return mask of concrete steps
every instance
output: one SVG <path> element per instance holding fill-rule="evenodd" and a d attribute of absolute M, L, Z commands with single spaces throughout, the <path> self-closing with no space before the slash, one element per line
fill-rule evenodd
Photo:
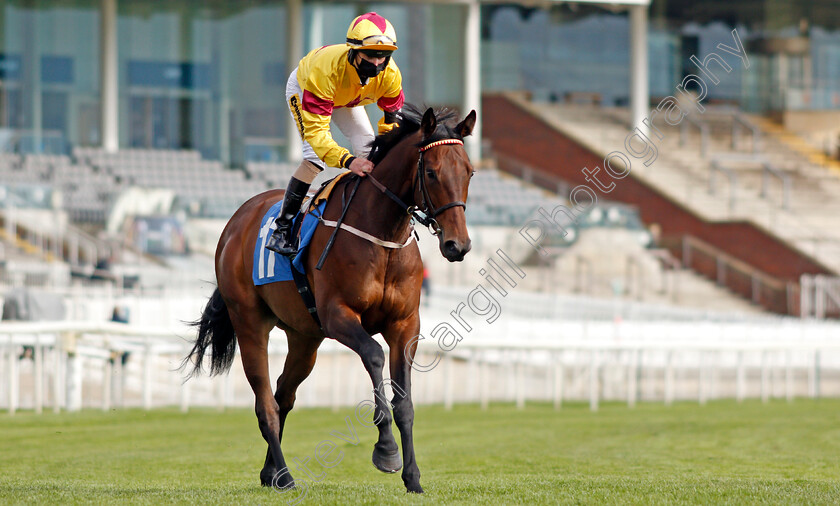
<path fill-rule="evenodd" d="M 658 146 L 659 156 L 650 167 L 634 164 L 633 175 L 707 221 L 747 220 L 772 233 L 835 271 L 840 272 L 840 232 L 837 218 L 840 206 L 840 163 L 830 163 L 816 156 L 819 152 L 805 142 L 765 119 L 749 115 L 749 120 L 763 128 L 762 154 L 775 165 L 786 170 L 791 181 L 790 207 L 782 207 L 782 189 L 778 180 L 771 177 L 767 197 L 761 195 L 762 180 L 760 166 L 738 168 L 735 206 L 730 204 L 729 182 L 723 174 L 716 174 L 715 193 L 709 192 L 710 160 L 717 154 L 733 153 L 731 138 L 731 113 L 714 113 L 710 110 L 698 119 L 710 125 L 709 158 L 701 158 L 699 134 L 693 128 L 685 145 L 680 145 L 678 128 L 661 127 L 664 138 Z M 604 155 L 618 149 L 624 150 L 624 141 L 630 130 L 627 126 L 629 119 L 629 111 L 576 105 L 535 104 L 514 96 L 515 102 L 595 153 Z M 741 147 L 750 149 L 752 144 L 747 135 L 741 135 Z M 827 171 L 817 165 L 829 165 L 833 170 Z"/>
<path fill-rule="evenodd" d="M 515 279 L 517 285 L 514 289 L 506 285 L 506 289 L 550 293 L 573 294 L 603 299 L 623 300 L 720 311 L 735 311 L 743 313 L 764 313 L 763 309 L 703 277 L 691 271 L 663 263 L 661 258 L 669 255 L 663 251 L 648 249 L 639 244 L 636 231 L 612 228 L 586 228 L 581 230 L 578 240 L 569 247 L 553 251 L 551 259 L 540 259 L 518 234 L 518 228 L 490 227 L 469 227 L 474 248 L 461 263 L 451 264 L 439 254 L 437 242 L 421 234 L 419 244 L 425 267 L 429 270 L 433 293 L 435 286 L 482 286 L 498 297 L 487 280 L 488 258 L 502 265 L 497 252 L 500 248 L 526 273 L 523 279 Z"/>
<path fill-rule="evenodd" d="M 750 120 L 761 127 L 764 132 L 777 139 L 790 148 L 805 157 L 810 163 L 828 168 L 836 174 L 840 176 L 840 161 L 828 156 L 797 135 L 787 130 L 779 124 L 761 116 L 750 115 Z"/>

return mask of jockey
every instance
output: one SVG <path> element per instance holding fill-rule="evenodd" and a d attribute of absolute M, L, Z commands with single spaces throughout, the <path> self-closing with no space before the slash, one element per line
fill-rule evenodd
<path fill-rule="evenodd" d="M 276 229 L 266 244 L 266 248 L 284 255 L 296 254 L 295 242 L 291 235 L 292 223 L 312 182 L 325 166 L 343 167 L 360 176 L 364 176 L 373 169 L 373 164 L 366 158 L 374 133 L 363 106 L 374 103 L 385 113 L 378 123 L 379 134 L 389 131 L 396 125 L 397 115 L 404 102 L 401 73 L 390 57 L 397 48 L 396 33 L 390 22 L 373 11 L 354 18 L 349 27 L 345 44 L 330 45 L 314 50 L 305 56 L 291 74 L 286 86 L 286 99 L 303 142 L 303 160 L 289 181 L 280 213 L 275 221 Z M 330 132 L 331 118 L 352 145 L 353 153 L 336 143 Z"/>

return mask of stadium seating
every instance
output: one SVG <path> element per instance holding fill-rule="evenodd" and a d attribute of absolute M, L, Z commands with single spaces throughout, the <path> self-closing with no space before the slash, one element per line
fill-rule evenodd
<path fill-rule="evenodd" d="M 726 107 L 708 106 L 703 114 L 696 114 L 699 124 L 705 124 L 709 132 L 704 156 L 702 139 L 697 128 L 684 125 L 685 131 L 656 122 L 664 137 L 659 145 L 659 158 L 649 167 L 637 163 L 633 169 L 635 175 L 709 221 L 748 220 L 783 239 L 835 271 L 840 273 L 840 229 L 835 225 L 840 206 L 840 178 L 783 143 L 767 137 L 758 126 L 758 119 Z M 562 132 L 598 153 L 607 153 L 623 145 L 629 131 L 629 110 L 620 108 L 608 108 L 575 104 L 533 103 L 511 95 L 519 104 L 548 121 Z M 786 200 L 784 191 L 790 192 Z"/>
<path fill-rule="evenodd" d="M 105 221 L 110 207 L 121 192 L 132 186 L 172 189 L 177 194 L 171 211 L 183 216 L 225 221 L 245 199 L 267 189 L 282 187 L 295 169 L 295 164 L 258 162 L 247 163 L 242 170 L 226 168 L 221 161 L 204 159 L 195 151 L 129 149 L 111 153 L 96 148 L 76 147 L 70 156 L 5 154 L 0 157 L 0 176 L 10 182 L 49 184 L 63 193 L 63 207 L 74 221 L 102 225 Z M 616 294 L 642 300 L 703 305 L 703 299 L 722 301 L 717 307 L 737 307 L 743 311 L 754 310 L 747 305 L 728 302 L 732 297 L 719 293 L 684 272 L 670 276 L 681 276 L 680 287 L 666 290 L 668 268 L 655 253 L 644 250 L 651 239 L 632 208 L 602 201 L 601 206 L 569 228 L 571 233 L 565 237 L 557 234 L 548 241 L 554 260 L 547 263 L 523 257 L 516 261 L 538 262 L 531 266 L 530 289 L 584 293 L 593 296 L 609 297 Z M 538 208 L 552 209 L 559 205 L 569 205 L 566 200 L 498 170 L 492 163 L 484 163 L 471 182 L 467 218 L 471 229 L 507 230 L 500 233 L 510 242 L 516 230 L 534 216 Z M 587 107 L 576 104 L 564 107 L 579 113 L 581 135 L 588 135 L 608 124 L 618 131 L 626 120 L 620 111 L 599 108 L 594 120 Z M 449 284 L 470 284 L 477 275 L 450 275 L 451 266 L 434 267 L 433 277 Z M 493 239 L 479 239 L 469 264 L 483 260 L 492 252 Z M 721 149 L 725 120 L 713 125 L 713 148 Z M 595 239 L 605 229 L 623 230 L 606 236 L 626 238 L 605 246 L 604 239 Z M 589 234 L 585 229 L 596 231 L 589 239 L 569 250 L 581 235 Z M 605 260 L 598 248 L 615 249 L 616 257 Z M 324 172 L 313 186 L 340 171 L 332 169 Z M 206 238 L 209 245 L 198 250 L 211 251 L 216 239 Z M 696 150 L 696 144 L 691 141 L 682 150 Z"/>

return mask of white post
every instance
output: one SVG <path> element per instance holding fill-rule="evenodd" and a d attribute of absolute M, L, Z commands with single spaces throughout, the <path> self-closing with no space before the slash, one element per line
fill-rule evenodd
<path fill-rule="evenodd" d="M 664 389 L 665 387 L 664 402 L 666 406 L 670 406 L 673 402 L 674 398 L 675 384 L 674 355 L 674 351 L 668 351 L 666 360 L 665 381 Z"/>
<path fill-rule="evenodd" d="M 818 398 L 820 394 L 819 394 L 820 354 L 818 350 L 813 351 L 813 359 L 809 371 L 809 396 L 812 398 Z"/>
<path fill-rule="evenodd" d="M 232 393 L 232 375 L 228 372 L 225 376 L 223 382 L 223 405 L 225 409 L 231 407 Z M 307 392 L 307 406 L 312 406 L 312 403 L 310 402 L 311 396 L 310 392 L 314 391 L 314 385 L 313 388 L 309 388 Z"/>
<path fill-rule="evenodd" d="M 82 406 L 82 359 L 76 351 L 68 351 L 66 363 L 66 409 L 70 412 L 75 412 L 80 410 Z"/>
<path fill-rule="evenodd" d="M 555 410 L 560 410 L 562 406 L 563 390 L 564 385 L 563 382 L 564 378 L 563 361 L 563 352 L 561 351 L 556 354 L 554 358 L 555 365 L 554 370 L 554 380 L 553 405 Z"/>
<path fill-rule="evenodd" d="M 215 391 L 217 404 L 217 411 L 222 412 L 225 410 L 225 404 L 224 383 L 223 378 L 217 378 L 213 386 Z"/>
<path fill-rule="evenodd" d="M 505 393 L 504 400 L 506 401 L 515 402 L 516 396 L 516 364 L 508 360 L 503 367 L 504 371 L 503 373 L 505 380 Z"/>
<path fill-rule="evenodd" d="M 702 351 L 700 353 L 700 360 L 698 376 L 698 402 L 700 406 L 706 405 L 708 397 L 708 378 L 709 374 L 706 365 L 709 361 L 708 352 Z"/>
<path fill-rule="evenodd" d="M 786 398 L 787 402 L 793 402 L 794 397 L 794 393 L 793 389 L 794 387 L 793 368 L 792 364 L 793 360 L 793 353 L 790 349 L 786 353 L 785 380 L 785 386 Z"/>
<path fill-rule="evenodd" d="M 593 349 L 591 352 L 590 371 L 589 378 L 589 398 L 590 410 L 594 412 L 598 410 L 599 406 L 599 381 L 598 377 L 599 373 L 599 360 L 598 351 Z"/>
<path fill-rule="evenodd" d="M 712 352 L 711 361 L 709 373 L 709 398 L 713 400 L 719 397 L 718 394 L 718 370 L 716 365 L 717 361 L 720 357 L 720 353 L 716 353 Z"/>
<path fill-rule="evenodd" d="M 124 408 L 124 382 L 125 368 L 122 362 L 124 352 L 118 352 L 114 359 L 114 368 L 111 379 L 112 385 L 111 389 L 112 393 L 113 404 L 119 408 Z"/>
<path fill-rule="evenodd" d="M 13 337 L 10 333 L 8 337 L 9 341 L 8 354 L 8 363 L 9 379 L 8 383 L 9 387 L 9 414 L 14 415 L 17 409 L 19 392 L 18 389 L 18 363 L 17 348 L 14 344 Z"/>
<path fill-rule="evenodd" d="M 152 346 L 148 336 L 145 341 L 143 383 L 143 404 L 144 410 L 150 410 L 152 407 L 152 362 L 153 358 L 152 351 Z"/>
<path fill-rule="evenodd" d="M 524 361 L 520 361 L 515 365 L 516 369 L 516 408 L 520 410 L 525 408 L 526 387 L 525 386 L 525 365 Z M 520 357 L 525 353 L 521 352 Z"/>
<path fill-rule="evenodd" d="M 762 352 L 761 363 L 761 399 L 763 403 L 767 403 L 769 401 L 771 385 L 770 384 L 770 372 L 768 363 L 769 359 L 768 354 L 770 353 L 766 350 Z"/>
<path fill-rule="evenodd" d="M 627 404 L 629 408 L 634 408 L 637 401 L 637 393 L 638 389 L 637 382 L 639 358 L 640 350 L 630 350 L 630 362 L 627 368 Z"/>
<path fill-rule="evenodd" d="M 342 383 L 343 377 L 340 373 L 339 364 L 341 356 L 337 351 L 333 351 L 331 358 L 332 366 L 331 377 L 331 402 L 332 412 L 339 412 L 340 398 L 338 386 Z"/>
<path fill-rule="evenodd" d="M 453 374 L 452 367 L 453 369 L 451 354 L 447 354 L 444 360 L 444 408 L 448 411 L 452 410 L 453 404 Z"/>
<path fill-rule="evenodd" d="M 286 59 L 287 59 L 286 70 L 287 76 L 295 69 L 303 56 L 303 42 L 304 44 L 303 29 L 302 0 L 288 0 L 286 16 L 287 50 Z M 290 113 L 288 121 L 287 143 L 288 149 L 287 154 L 289 162 L 299 162 L 302 158 L 301 142 L 296 123 Z"/>
<path fill-rule="evenodd" d="M 486 411 L 489 405 L 489 386 L 488 384 L 490 379 L 488 370 L 489 366 L 486 361 L 481 359 L 480 368 L 480 404 L 481 410 Z"/>
<path fill-rule="evenodd" d="M 736 385 L 736 399 L 738 403 L 743 402 L 745 395 L 745 388 L 746 374 L 744 360 L 744 351 L 738 351 L 737 358 Z"/>
<path fill-rule="evenodd" d="M 101 116 L 101 135 L 102 147 L 105 151 L 114 152 L 119 149 L 118 95 L 117 6 L 117 0 L 101 0 L 100 37 L 100 53 L 101 57 L 100 72 Z"/>
<path fill-rule="evenodd" d="M 358 394 L 358 381 L 359 375 L 354 373 L 355 371 L 354 369 L 349 376 L 349 381 L 346 382 L 348 386 L 348 390 L 349 390 L 347 398 L 351 399 L 355 399 Z M 421 382 L 420 384 L 425 386 L 425 382 Z"/>
<path fill-rule="evenodd" d="M 470 0 L 466 6 L 466 18 L 463 44 L 465 57 L 464 74 L 464 99 L 462 115 L 468 114 L 471 110 L 475 110 L 478 116 L 472 135 L 465 139 L 465 147 L 470 158 L 475 165 L 480 161 L 482 136 L 481 135 L 481 69 L 480 64 L 481 60 L 480 47 L 481 36 L 480 31 L 480 3 L 476 0 Z"/>
<path fill-rule="evenodd" d="M 466 386 L 464 389 L 468 402 L 472 402 L 478 398 L 477 390 L 478 384 L 478 371 L 477 373 L 478 365 L 477 361 L 478 351 L 473 349 L 468 351 L 469 355 L 467 361 L 467 373 Z"/>
<path fill-rule="evenodd" d="M 0 375 L 1 373 L 3 378 L 7 373 L 6 368 L 8 363 L 7 353 L 8 349 L 5 345 L 0 347 Z M 7 392 L 3 392 L 4 396 L 0 401 L 6 401 L 8 397 Z M 0 408 L 4 407 L 3 406 L 2 402 L 0 402 Z M 7 380 L 5 384 L 9 383 Z"/>
<path fill-rule="evenodd" d="M 103 367 L 102 390 L 102 411 L 108 412 L 111 407 L 112 387 L 111 378 L 113 374 L 113 358 L 107 358 L 104 362 Z"/>
<path fill-rule="evenodd" d="M 57 336 L 53 349 L 54 368 L 52 372 L 53 384 L 53 413 L 59 413 L 61 409 L 61 403 L 62 387 L 61 380 L 62 376 L 61 372 L 62 368 L 62 363 L 63 349 L 61 345 L 61 341 L 60 336 Z"/>
<path fill-rule="evenodd" d="M 187 413 L 189 409 L 190 400 L 191 396 L 191 384 L 190 379 L 186 381 L 181 383 L 180 398 L 180 411 L 183 413 Z"/>
<path fill-rule="evenodd" d="M 79 411 L 82 406 L 82 357 L 79 356 L 76 345 L 77 335 L 70 333 L 62 335 L 63 353 L 66 353 L 65 366 L 65 404 L 67 411 L 72 412 Z"/>
<path fill-rule="evenodd" d="M 41 337 L 39 333 L 36 337 L 33 353 L 34 367 L 34 404 L 35 402 L 34 409 L 36 414 L 40 414 L 43 412 L 44 392 L 43 375 L 44 377 L 43 358 L 44 351 L 41 342 Z"/>
<path fill-rule="evenodd" d="M 630 94 L 630 105 L 632 113 L 632 123 L 631 128 L 637 127 L 647 135 L 648 129 L 642 122 L 649 112 L 648 44 L 647 36 L 648 22 L 647 11 L 648 5 L 630 6 L 630 66 L 631 87 Z"/>

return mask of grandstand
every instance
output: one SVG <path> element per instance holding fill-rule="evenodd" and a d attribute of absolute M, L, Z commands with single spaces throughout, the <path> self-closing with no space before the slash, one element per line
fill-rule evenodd
<path fill-rule="evenodd" d="M 840 177 L 828 168 L 816 165 L 806 156 L 768 137 L 756 119 L 728 107 L 716 108 L 711 105 L 701 117 L 683 122 L 679 128 L 656 124 L 663 137 L 655 160 L 649 165 L 634 163 L 630 177 L 617 182 L 609 197 L 637 206 L 644 223 L 655 224 L 662 236 L 659 242 L 690 267 L 767 308 L 784 313 L 799 314 L 799 282 L 814 276 L 835 276 L 840 268 L 840 242 L 834 218 L 840 203 Z M 519 135 L 487 130 L 496 150 L 507 164 L 524 163 L 577 184 L 587 184 L 582 168 L 603 166 L 605 157 L 614 150 L 623 150 L 630 130 L 627 109 L 577 104 L 562 104 L 531 101 L 521 95 L 510 94 L 485 99 L 485 113 L 499 122 L 502 117 L 522 124 Z M 561 165 L 538 157 L 550 145 L 568 147 L 570 155 Z M 693 265 L 688 250 L 696 249 L 695 260 L 702 254 L 710 258 L 713 265 Z M 834 312 L 838 309 L 838 294 L 831 289 L 823 296 Z M 749 278 L 745 289 L 737 284 L 736 276 Z M 547 133 L 534 136 L 534 129 Z"/>
<path fill-rule="evenodd" d="M 839 239 L 831 223 L 840 189 L 836 176 L 784 145 L 767 140 L 757 120 L 726 108 L 712 109 L 690 128 L 666 129 L 658 160 L 650 169 L 640 168 L 632 174 L 709 223 L 737 220 L 750 222 L 788 242 L 826 273 L 837 269 Z M 272 162 L 248 162 L 243 169 L 227 167 L 218 160 L 205 160 L 198 151 L 131 149 L 109 152 L 96 148 L 76 147 L 70 155 L 5 154 L 0 160 L 0 172 L 10 188 L 30 188 L 29 205 L 66 214 L 65 220 L 93 230 L 102 230 L 121 195 L 131 188 L 168 190 L 172 195 L 156 212 L 180 217 L 187 223 L 185 232 L 195 243 L 195 251 L 211 253 L 224 220 L 248 197 L 273 187 L 290 175 L 292 164 Z M 547 260 L 528 255 L 519 259 L 541 274 L 532 277 L 531 290 L 558 290 L 586 295 L 615 296 L 662 302 L 755 311 L 760 307 L 743 303 L 731 294 L 685 271 L 679 263 L 680 252 L 667 248 L 669 229 L 659 245 L 654 243 L 636 206 L 602 201 L 597 209 L 568 228 L 568 235 L 551 237 L 552 257 Z M 568 203 L 569 182 L 509 156 L 502 148 L 484 162 L 471 186 L 467 216 L 478 237 L 475 260 L 492 254 L 492 247 L 514 248 L 519 227 L 534 217 L 537 209 L 549 210 Z M 605 153 L 624 142 L 629 118 L 627 109 L 580 105 L 532 102 L 510 94 L 506 99 L 594 153 Z M 38 237 L 44 260 L 66 260 L 70 270 L 97 263 L 103 252 L 70 253 L 65 241 Z M 478 272 L 453 275 L 454 266 L 440 265 L 432 250 L 423 249 L 435 280 L 470 283 Z M 18 237 L 56 227 L 56 222 L 42 219 L 37 225 L 18 224 Z M 116 236 L 104 241 L 88 235 L 87 243 L 120 242 Z M 13 243 L 4 246 L 9 252 L 21 249 Z M 320 181 L 339 171 L 332 170 L 319 177 Z M 730 181 L 724 192 L 723 177 Z"/>

